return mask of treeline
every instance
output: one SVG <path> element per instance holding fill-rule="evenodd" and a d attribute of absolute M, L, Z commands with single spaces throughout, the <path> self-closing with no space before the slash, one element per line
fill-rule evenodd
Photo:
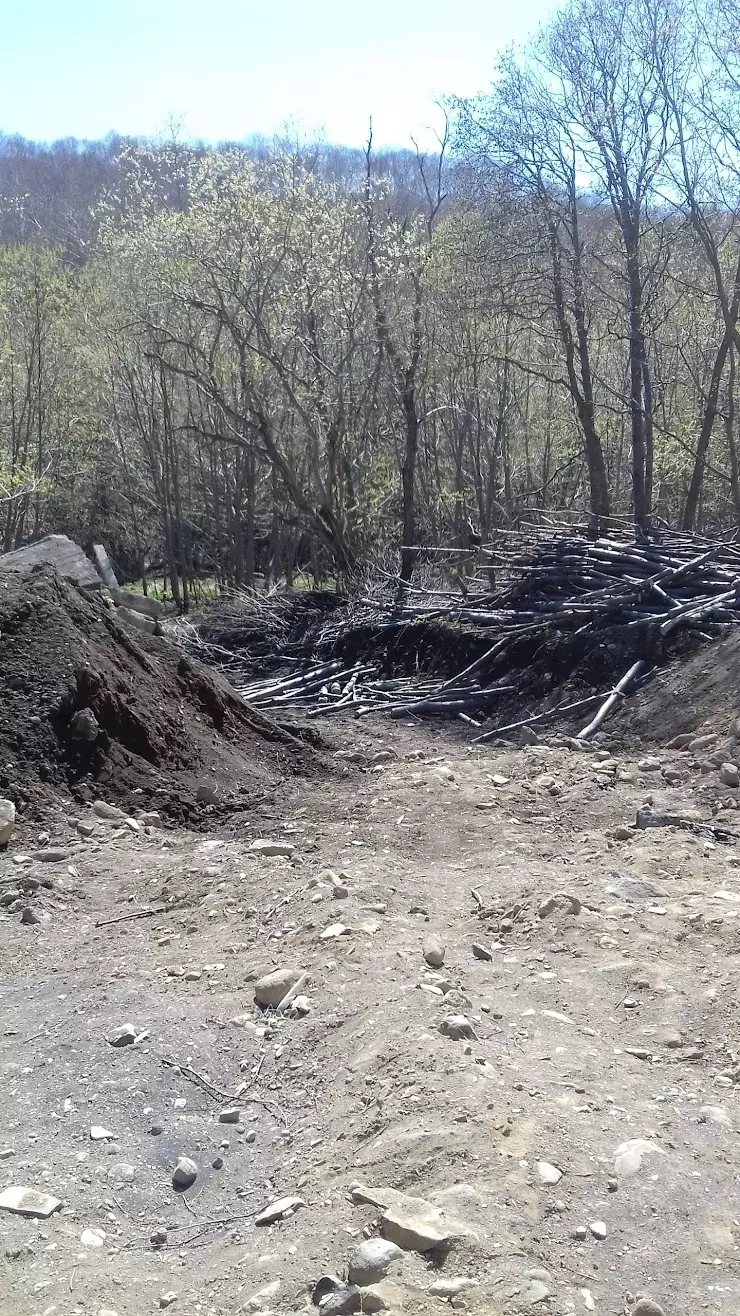
<path fill-rule="evenodd" d="M 350 576 L 379 561 L 409 578 L 420 545 L 463 545 L 534 510 L 580 510 L 596 527 L 616 515 L 631 516 L 645 531 L 664 522 L 709 532 L 740 527 L 736 386 L 740 284 L 740 1 L 724 0 L 702 10 L 681 0 L 572 0 L 524 54 L 503 59 L 489 95 L 447 106 L 447 126 L 435 156 L 257 142 L 209 150 L 171 138 L 153 145 L 127 141 L 40 150 L 0 142 L 3 248 L 0 255 L 0 532 L 5 549 L 52 528 L 87 542 L 101 536 L 130 576 L 161 569 L 183 608 L 203 575 L 237 587 L 302 571 Z M 58 161 L 65 183 L 50 183 Z"/>

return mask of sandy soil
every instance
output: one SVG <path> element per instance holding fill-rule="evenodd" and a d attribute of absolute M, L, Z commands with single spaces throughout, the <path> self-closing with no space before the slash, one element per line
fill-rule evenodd
<path fill-rule="evenodd" d="M 43 825 L 59 862 L 15 862 L 43 845 L 37 823 L 21 823 L 0 867 L 0 1041 L 0 1192 L 15 1183 L 60 1197 L 63 1206 L 46 1221 L 0 1213 L 0 1312 L 5 1316 L 142 1316 L 169 1299 L 176 1316 L 217 1316 L 259 1308 L 279 1315 L 310 1307 L 313 1286 L 323 1274 L 342 1276 L 357 1241 L 376 1231 L 380 1208 L 352 1200 L 351 1183 L 394 1188 L 442 1207 L 465 1231 L 446 1251 L 404 1254 L 390 1269 L 385 1301 L 391 1310 L 441 1314 L 447 1300 L 429 1291 L 441 1277 L 477 1280 L 452 1302 L 474 1314 L 631 1312 L 639 1295 L 649 1296 L 667 1316 L 740 1312 L 738 981 L 740 849 L 679 829 L 626 830 L 643 804 L 733 827 L 737 791 L 719 785 L 715 765 L 678 751 L 659 751 L 660 766 L 621 753 L 611 762 L 562 746 L 475 750 L 454 730 L 348 722 L 330 729 L 336 747 L 360 751 L 361 764 L 339 759 L 328 781 L 291 779 L 244 820 L 217 820 L 201 834 L 103 822 L 82 806 L 50 805 Z M 282 965 L 309 971 L 307 1016 L 263 1014 L 254 1005 L 254 981 Z M 280 1196 L 295 1194 L 306 1204 L 270 1228 L 255 1226 L 255 1215 Z M 421 951 L 432 935 L 445 946 L 443 996 Z M 293 857 L 262 857 L 249 850 L 254 837 L 292 841 Z M 171 1174 L 180 1155 L 199 1167 L 193 1187 L 176 1193 Z M 472 1036 L 453 1041 L 438 1025 L 450 1015 L 466 1015 Z M 116 1048 L 106 1039 L 129 1022 L 138 1042 Z M 54 884 L 7 899 L 29 875 Z M 542 1161 L 562 1172 L 557 1184 L 542 1183 Z M 218 1122 L 226 1107 L 238 1108 L 238 1123 Z M 333 939 L 320 934 L 340 921 L 347 930 Z M 79 819 L 95 825 L 89 838 L 74 830 Z M 153 906 L 158 914 L 110 922 Z M 340 899 L 327 870 L 348 890 Z M 27 906 L 40 921 L 20 922 Z M 93 1125 L 111 1137 L 92 1141 Z"/>

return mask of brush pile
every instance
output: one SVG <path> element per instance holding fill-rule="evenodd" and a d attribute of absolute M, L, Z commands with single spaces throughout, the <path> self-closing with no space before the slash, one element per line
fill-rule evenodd
<path fill-rule="evenodd" d="M 740 619 L 740 547 L 667 532 L 656 538 L 553 536 L 480 549 L 479 569 L 464 593 L 437 586 L 404 585 L 392 580 L 351 599 L 332 594 L 282 595 L 232 601 L 229 626 L 223 609 L 200 628 L 196 643 L 211 645 L 210 659 L 226 667 L 241 694 L 259 709 L 294 708 L 314 717 L 350 709 L 360 715 L 381 709 L 392 716 L 439 715 L 460 718 L 478 728 L 491 717 L 497 724 L 476 738 L 482 740 L 589 708 L 596 714 L 578 734 L 588 738 L 623 697 L 639 688 L 656 666 L 717 636 Z M 278 673 L 257 676 L 268 654 Z"/>

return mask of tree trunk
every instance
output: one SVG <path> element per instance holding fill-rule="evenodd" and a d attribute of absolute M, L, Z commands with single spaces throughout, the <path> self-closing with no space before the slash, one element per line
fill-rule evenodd
<path fill-rule="evenodd" d="M 406 389 L 402 401 L 405 423 L 405 437 L 404 458 L 402 468 L 402 529 L 403 541 L 402 545 L 400 577 L 404 583 L 410 582 L 418 553 L 416 541 L 415 488 L 415 475 L 419 434 L 419 423 L 413 390 Z"/>
<path fill-rule="evenodd" d="M 716 354 L 709 385 L 697 445 L 693 469 L 684 507 L 681 523 L 682 530 L 690 532 L 695 529 L 699 502 L 704 479 L 713 426 L 718 412 L 718 402 L 721 383 L 731 344 L 731 335 L 726 327 L 723 337 Z M 734 363 L 730 367 L 734 371 Z"/>
<path fill-rule="evenodd" d="M 644 337 L 642 322 L 642 285 L 637 252 L 636 235 L 626 235 L 629 308 L 628 312 L 629 328 L 629 361 L 633 513 L 636 526 L 642 529 L 648 529 L 650 518 L 650 503 L 647 482 L 647 453 L 643 388 L 646 365 Z"/>

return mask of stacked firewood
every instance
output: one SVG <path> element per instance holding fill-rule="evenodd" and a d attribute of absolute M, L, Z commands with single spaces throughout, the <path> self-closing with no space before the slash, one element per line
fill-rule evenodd
<path fill-rule="evenodd" d="M 251 680 L 231 674 L 242 696 L 263 709 L 293 708 L 315 717 L 348 710 L 360 715 L 381 710 L 395 717 L 435 715 L 460 718 L 478 728 L 491 719 L 478 741 L 588 708 L 595 714 L 579 734 L 590 736 L 618 702 L 635 689 L 690 636 L 695 643 L 710 639 L 740 618 L 740 547 L 667 532 L 656 538 L 554 536 L 480 551 L 480 574 L 463 594 L 434 585 L 414 586 L 391 580 L 326 612 L 300 639 L 291 630 L 290 670 Z M 413 636 L 436 626 L 469 637 L 474 658 L 441 680 L 424 671 L 395 675 L 383 659 L 382 637 Z M 375 637 L 372 655 L 356 656 L 356 639 L 371 629 Z M 256 603 L 263 627 L 271 607 L 279 612 L 281 595 Z M 566 693 L 533 712 L 532 705 L 556 687 Z M 496 716 L 516 709 L 517 717 Z M 492 577 L 502 584 L 491 589 Z M 278 620 L 270 628 L 279 634 Z"/>

